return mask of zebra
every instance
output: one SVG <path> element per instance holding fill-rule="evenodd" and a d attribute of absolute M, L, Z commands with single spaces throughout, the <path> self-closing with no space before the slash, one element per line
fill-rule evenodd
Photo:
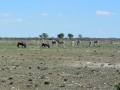
<path fill-rule="evenodd" d="M 61 43 L 65 48 L 65 41 L 56 40 L 60 46 Z"/>
<path fill-rule="evenodd" d="M 74 41 L 71 41 L 71 46 L 74 46 Z"/>
<path fill-rule="evenodd" d="M 54 43 L 57 47 L 57 41 L 53 40 L 52 41 L 52 46 Z"/>
<path fill-rule="evenodd" d="M 81 41 L 79 39 L 77 42 L 77 45 L 80 45 L 81 43 Z"/>
<path fill-rule="evenodd" d="M 92 41 L 89 41 L 89 47 L 92 46 Z"/>

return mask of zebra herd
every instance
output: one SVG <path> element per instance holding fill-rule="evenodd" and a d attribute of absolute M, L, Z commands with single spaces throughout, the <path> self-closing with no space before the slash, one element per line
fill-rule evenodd
<path fill-rule="evenodd" d="M 54 44 L 57 48 L 58 44 L 60 46 L 61 44 L 64 48 L 65 46 L 65 41 L 61 40 L 52 40 L 52 47 Z M 26 43 L 27 42 L 21 41 L 17 43 L 17 47 L 20 48 L 20 45 L 22 48 L 26 48 Z M 42 39 L 42 42 L 41 47 L 46 47 L 50 48 L 50 45 L 47 41 L 46 43 L 44 39 Z M 92 46 L 92 42 L 94 45 L 99 45 L 99 41 L 97 40 L 95 41 L 89 41 L 89 44 L 88 42 L 89 47 Z M 78 45 L 76 46 L 81 45 L 82 41 L 78 40 L 76 43 Z M 74 46 L 75 44 L 75 41 L 71 40 L 71 46 Z"/>

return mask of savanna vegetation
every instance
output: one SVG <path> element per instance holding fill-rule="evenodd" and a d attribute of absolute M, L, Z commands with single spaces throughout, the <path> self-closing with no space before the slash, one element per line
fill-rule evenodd
<path fill-rule="evenodd" d="M 38 38 L 1 38 L 0 41 L 0 90 L 120 90 L 120 84 L 119 86 L 120 80 L 120 39 L 97 39 L 100 43 L 99 45 L 93 45 L 89 47 L 89 43 L 90 39 L 92 41 L 96 40 L 96 39 L 84 38 L 81 39 L 81 44 L 77 46 L 76 42 L 80 39 L 71 39 L 75 41 L 75 45 L 71 47 L 71 40 L 69 39 L 64 39 L 65 41 L 65 48 L 61 45 L 57 47 L 56 46 L 51 44 L 52 39 L 48 39 L 44 40 L 50 44 L 51 48 L 49 48 L 41 47 L 41 40 Z M 28 48 L 18 48 L 16 44 L 16 42 L 20 41 L 22 40 L 26 41 L 27 47 Z M 113 44 L 110 44 L 111 40 L 113 40 Z"/>

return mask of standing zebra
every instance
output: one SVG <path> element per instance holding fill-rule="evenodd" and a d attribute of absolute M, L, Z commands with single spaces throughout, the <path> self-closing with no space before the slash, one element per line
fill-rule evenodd
<path fill-rule="evenodd" d="M 52 41 L 52 46 L 55 44 L 57 47 L 57 41 L 53 40 Z"/>
<path fill-rule="evenodd" d="M 89 41 L 89 47 L 92 46 L 92 41 Z"/>
<path fill-rule="evenodd" d="M 74 41 L 72 39 L 71 44 L 71 46 L 74 46 Z"/>
<path fill-rule="evenodd" d="M 77 45 L 80 45 L 81 43 L 81 41 L 79 39 L 77 42 Z"/>
<path fill-rule="evenodd" d="M 62 44 L 65 48 L 65 41 L 55 40 L 57 41 L 60 46 Z"/>

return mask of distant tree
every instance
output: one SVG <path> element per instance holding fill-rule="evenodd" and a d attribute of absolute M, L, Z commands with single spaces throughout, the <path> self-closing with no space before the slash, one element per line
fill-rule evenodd
<path fill-rule="evenodd" d="M 42 38 L 42 35 L 39 35 L 40 38 Z"/>
<path fill-rule="evenodd" d="M 82 38 L 82 34 L 79 34 L 78 37 L 81 38 Z"/>
<path fill-rule="evenodd" d="M 70 39 L 74 37 L 74 35 L 70 33 L 68 33 L 68 36 Z"/>
<path fill-rule="evenodd" d="M 42 33 L 42 37 L 44 38 L 48 38 L 48 34 L 44 33 Z"/>
<path fill-rule="evenodd" d="M 41 38 L 48 38 L 48 34 L 44 33 L 43 32 L 42 34 L 38 36 Z"/>
<path fill-rule="evenodd" d="M 61 33 L 57 35 L 59 39 L 60 38 L 63 38 L 64 37 L 64 33 Z"/>

